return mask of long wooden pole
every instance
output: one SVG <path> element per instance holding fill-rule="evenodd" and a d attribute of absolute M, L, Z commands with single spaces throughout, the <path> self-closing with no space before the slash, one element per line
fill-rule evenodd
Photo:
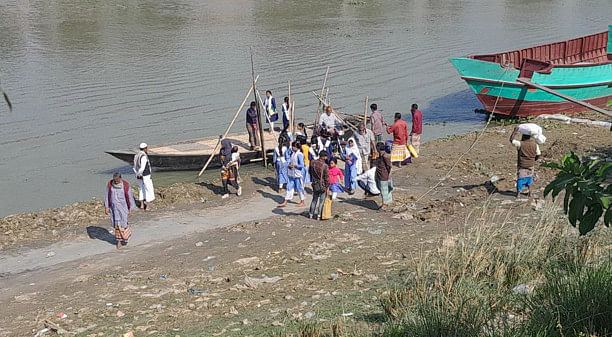
<path fill-rule="evenodd" d="M 612 112 L 598 107 L 593 105 L 589 103 L 564 94 L 551 89 L 545 86 L 537 84 L 532 82 L 527 79 L 519 78 L 515 81 L 526 85 L 549 93 L 564 99 L 587 108 L 605 115 L 612 118 Z"/>
<path fill-rule="evenodd" d="M 363 121 L 364 126 L 367 126 L 368 110 L 368 96 L 366 96 L 365 100 L 364 117 L 364 123 Z"/>
<path fill-rule="evenodd" d="M 229 133 L 232 127 L 243 108 L 249 97 L 253 89 L 253 86 L 251 86 L 248 92 L 234 116 L 228 127 L 223 135 L 219 137 L 218 143 L 217 144 L 211 153 L 211 154 L 207 161 L 197 176 L 199 178 L 203 173 L 210 163 L 215 155 L 215 154 L 219 147 L 222 139 L 224 139 Z M 254 82 L 258 81 L 258 76 L 256 77 Z"/>
<path fill-rule="evenodd" d="M 356 130 L 358 129 L 356 126 L 349 122 L 345 120 L 341 117 L 340 116 L 341 113 L 332 108 L 332 113 L 334 113 L 340 120 L 342 122 L 348 125 L 354 129 Z M 313 95 L 323 104 L 329 106 L 330 106 L 327 102 L 320 97 L 317 93 L 313 91 Z"/>
<path fill-rule="evenodd" d="M 265 169 L 267 167 L 267 156 L 265 146 L 265 142 L 263 130 L 263 126 L 261 116 L 261 111 L 259 103 L 257 98 L 258 96 L 256 86 L 255 76 L 254 69 L 253 54 L 251 49 L 251 62 L 252 70 L 253 86 L 253 90 L 255 98 L 256 104 L 256 109 L 258 118 L 258 122 L 260 138 L 261 147 L 263 160 Z"/>
<path fill-rule="evenodd" d="M 326 85 L 327 80 L 329 72 L 329 67 L 328 65 L 325 75 L 323 85 L 321 89 L 321 93 L 320 96 L 323 97 L 324 92 Z M 319 102 L 317 110 L 317 113 L 315 121 L 315 126 L 318 125 L 321 111 L 321 102 Z"/>
<path fill-rule="evenodd" d="M 205 164 L 198 174 L 197 177 L 198 178 L 201 176 L 210 163 L 211 162 L 220 146 L 220 145 L 223 138 L 220 134 L 218 141 Z"/>
<path fill-rule="evenodd" d="M 292 122 L 291 120 L 292 126 L 292 127 L 295 133 L 295 101 L 293 101 L 291 105 L 291 116 Z"/>
<path fill-rule="evenodd" d="M 292 102 L 291 97 L 291 83 L 292 82 L 288 81 L 288 100 L 289 100 L 287 108 L 289 110 L 287 111 L 289 114 L 289 131 L 292 135 L 294 133 L 293 126 L 293 117 L 291 103 Z"/>

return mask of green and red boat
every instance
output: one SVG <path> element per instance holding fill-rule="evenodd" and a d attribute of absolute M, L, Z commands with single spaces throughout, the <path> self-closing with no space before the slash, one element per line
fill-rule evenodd
<path fill-rule="evenodd" d="M 608 34 L 612 28 L 612 24 L 607 31 L 574 39 L 500 53 L 463 57 L 450 60 L 487 111 L 498 114 L 521 117 L 544 114 L 584 112 L 595 107 L 611 110 L 612 104 L 612 34 Z"/>

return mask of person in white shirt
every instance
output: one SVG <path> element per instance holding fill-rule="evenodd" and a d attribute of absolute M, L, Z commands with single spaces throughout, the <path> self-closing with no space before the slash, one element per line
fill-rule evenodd
<path fill-rule="evenodd" d="M 376 173 L 376 166 L 373 167 L 361 174 L 355 177 L 353 181 L 357 182 L 358 186 L 364 190 L 366 197 L 370 197 L 375 196 L 380 194 L 380 192 L 376 185 L 375 175 Z"/>
<path fill-rule="evenodd" d="M 319 126 L 324 127 L 328 132 L 332 133 L 336 132 L 336 127 L 339 127 L 343 125 L 342 121 L 336 114 L 332 113 L 332 107 L 327 105 L 325 113 L 320 116 L 319 121 Z"/>
<path fill-rule="evenodd" d="M 148 145 L 145 143 L 141 143 L 139 147 L 140 151 L 135 156 L 133 170 L 139 183 L 139 194 L 140 208 L 146 210 L 151 210 L 150 203 L 155 199 L 154 188 L 151 176 L 151 165 L 147 154 L 148 152 Z"/>
<path fill-rule="evenodd" d="M 264 102 L 264 106 L 265 112 L 267 116 L 267 120 L 270 125 L 270 132 L 274 132 L 274 122 L 278 120 L 278 115 L 276 111 L 276 103 L 275 99 L 272 95 L 272 91 L 268 90 L 266 92 L 266 97 Z"/>

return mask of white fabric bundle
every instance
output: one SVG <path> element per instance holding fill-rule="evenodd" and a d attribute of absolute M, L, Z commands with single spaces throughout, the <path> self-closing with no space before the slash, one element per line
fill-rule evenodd
<path fill-rule="evenodd" d="M 522 133 L 523 134 L 528 135 L 534 138 L 538 144 L 542 144 L 546 142 L 546 138 L 543 134 L 542 129 L 539 125 L 532 123 L 523 123 L 525 124 L 520 124 L 518 127 L 518 132 Z"/>

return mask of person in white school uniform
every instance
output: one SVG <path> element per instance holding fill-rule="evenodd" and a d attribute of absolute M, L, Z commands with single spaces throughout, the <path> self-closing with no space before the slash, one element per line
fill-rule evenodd
<path fill-rule="evenodd" d="M 274 122 L 278 120 L 278 115 L 276 111 L 276 104 L 275 99 L 272 95 L 271 91 L 267 89 L 266 94 L 266 98 L 264 102 L 264 108 L 266 113 L 267 119 L 270 125 L 270 131 L 271 133 L 274 129 Z"/>
<path fill-rule="evenodd" d="M 139 194 L 140 208 L 142 208 L 146 211 L 151 209 L 150 203 L 155 199 L 154 188 L 151 176 L 152 171 L 150 162 L 147 154 L 148 152 L 148 145 L 144 142 L 139 145 L 140 151 L 135 156 L 133 170 L 139 183 Z"/>
<path fill-rule="evenodd" d="M 302 207 L 304 206 L 305 195 L 303 171 L 304 165 L 304 155 L 300 149 L 301 145 L 298 141 L 294 141 L 292 145 L 291 154 L 288 167 L 288 178 L 287 189 L 285 199 L 278 207 L 283 207 L 287 206 L 288 201 L 293 200 L 294 192 L 296 189 L 300 199 L 300 202 L 295 206 Z"/>

